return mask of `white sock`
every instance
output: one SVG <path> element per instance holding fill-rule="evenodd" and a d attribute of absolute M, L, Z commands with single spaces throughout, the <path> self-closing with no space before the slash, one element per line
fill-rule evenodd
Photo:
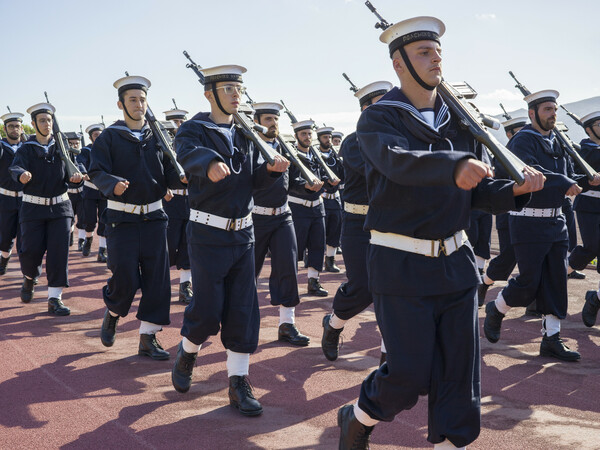
<path fill-rule="evenodd" d="M 10 251 L 8 252 L 2 251 L 0 255 L 6 259 L 10 257 L 11 253 Z"/>
<path fill-rule="evenodd" d="M 78 232 L 78 238 L 80 239 L 84 239 L 86 236 L 86 231 L 83 229 L 79 229 Z"/>
<path fill-rule="evenodd" d="M 384 341 L 382 337 L 381 342 L 381 352 L 383 353 L 387 353 L 386 347 Z"/>
<path fill-rule="evenodd" d="M 85 232 L 85 236 L 86 238 L 90 238 L 93 237 L 93 232 Z"/>
<path fill-rule="evenodd" d="M 486 261 L 487 260 L 482 257 L 478 256 L 476 256 L 476 262 L 478 269 L 483 270 L 485 266 Z"/>
<path fill-rule="evenodd" d="M 598 298 L 600 298 L 600 281 L 599 283 L 599 287 L 596 293 L 597 293 Z"/>
<path fill-rule="evenodd" d="M 191 269 L 181 269 L 179 272 L 180 284 L 186 282 L 191 281 Z"/>
<path fill-rule="evenodd" d="M 113 311 L 108 310 L 109 314 L 113 317 L 119 317 L 119 315 L 115 313 L 111 312 Z"/>
<path fill-rule="evenodd" d="M 289 307 L 281 306 L 280 304 L 279 311 L 279 325 L 283 325 L 281 324 L 286 323 L 294 324 L 295 322 L 295 307 Z"/>
<path fill-rule="evenodd" d="M 570 266 L 568 266 L 567 273 L 570 274 L 576 270 L 574 269 Z"/>
<path fill-rule="evenodd" d="M 227 364 L 228 377 L 235 376 L 244 376 L 248 375 L 249 371 L 249 353 L 240 353 L 234 352 L 228 349 L 227 352 L 227 359 L 226 366 Z"/>
<path fill-rule="evenodd" d="M 483 281 L 486 285 L 490 285 L 494 284 L 494 280 L 490 279 L 486 272 L 483 277 Z"/>
<path fill-rule="evenodd" d="M 308 278 L 319 278 L 319 271 L 311 267 L 308 267 Z"/>
<path fill-rule="evenodd" d="M 144 321 L 140 321 L 140 325 L 139 334 L 154 334 L 157 332 L 162 330 L 162 326 L 148 322 Z"/>
<path fill-rule="evenodd" d="M 455 446 L 447 439 L 446 439 L 440 443 L 436 444 L 434 444 L 434 449 L 466 449 L 466 447 L 460 447 L 460 448 Z"/>
<path fill-rule="evenodd" d="M 345 325 L 347 321 L 339 318 L 333 313 L 331 313 L 330 318 L 329 324 L 332 328 L 337 329 L 342 329 Z"/>
<path fill-rule="evenodd" d="M 64 287 L 48 287 L 48 298 L 54 298 L 61 299 L 63 288 Z"/>
<path fill-rule="evenodd" d="M 336 255 L 336 250 L 338 250 L 334 247 L 327 245 L 326 248 L 326 255 L 327 257 L 331 257 Z"/>
<path fill-rule="evenodd" d="M 506 304 L 505 300 L 502 295 L 502 291 L 500 291 L 496 299 L 495 300 L 495 305 L 499 312 L 505 315 L 506 315 L 511 308 L 511 307 Z"/>
<path fill-rule="evenodd" d="M 103 236 L 99 236 L 99 247 L 106 248 L 106 238 Z"/>
<path fill-rule="evenodd" d="M 195 344 L 185 337 L 184 336 L 182 340 L 182 344 L 183 350 L 187 353 L 198 353 L 201 347 L 201 345 L 199 345 Z"/>
<path fill-rule="evenodd" d="M 543 319 L 543 327 L 541 331 L 546 334 L 547 337 L 553 336 L 555 334 L 560 332 L 561 324 L 561 320 L 557 316 L 551 315 L 545 315 Z"/>
<path fill-rule="evenodd" d="M 376 420 L 371 418 L 368 414 L 361 409 L 359 408 L 358 401 L 354 404 L 353 409 L 353 411 L 356 418 L 360 423 L 366 426 L 375 426 L 379 421 Z"/>

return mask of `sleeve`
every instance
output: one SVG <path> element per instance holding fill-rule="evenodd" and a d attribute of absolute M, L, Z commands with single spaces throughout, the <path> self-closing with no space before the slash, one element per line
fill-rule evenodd
<path fill-rule="evenodd" d="M 355 134 L 351 137 L 349 136 L 343 143 L 340 152 L 343 158 L 343 162 L 346 168 L 358 173 L 364 177 L 365 176 L 365 167 L 364 160 L 361 156 L 358 147 L 358 142 Z"/>
<path fill-rule="evenodd" d="M 202 131 L 201 127 L 188 122 L 185 122 L 179 129 L 175 139 L 175 149 L 177 156 L 177 160 L 186 172 L 194 176 L 204 179 L 208 179 L 207 172 L 209 164 L 214 160 L 225 162 L 218 152 L 201 144 L 206 141 L 206 134 Z"/>
<path fill-rule="evenodd" d="M 260 152 L 252 142 L 247 141 L 249 150 L 252 154 L 253 162 L 252 166 L 253 170 L 253 188 L 258 190 L 261 189 L 266 189 L 274 183 L 276 179 L 284 174 L 281 172 L 269 172 L 266 165 L 268 164 Z"/>
<path fill-rule="evenodd" d="M 27 152 L 25 149 L 21 148 L 16 154 L 11 165 L 10 165 L 8 169 L 13 180 L 20 183 L 19 179 L 22 174 L 27 171 L 29 166 L 29 162 L 28 158 L 26 154 Z"/>
<path fill-rule="evenodd" d="M 112 159 L 110 149 L 112 142 L 111 133 L 103 132 L 95 142 L 90 155 L 90 164 L 88 172 L 91 180 L 105 197 L 109 199 L 118 199 L 119 197 L 114 194 L 114 188 L 118 182 L 123 181 L 127 179 L 112 175 Z"/>

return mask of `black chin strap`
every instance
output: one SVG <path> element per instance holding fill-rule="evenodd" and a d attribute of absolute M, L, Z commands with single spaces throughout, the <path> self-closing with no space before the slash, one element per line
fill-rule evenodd
<path fill-rule="evenodd" d="M 223 113 L 229 116 L 230 115 L 232 115 L 226 111 L 225 110 L 222 105 L 220 101 L 216 87 L 216 83 L 213 83 L 211 88 L 218 107 Z"/>
<path fill-rule="evenodd" d="M 33 119 L 34 125 L 34 126 L 36 130 L 41 136 L 45 137 L 49 136 L 50 132 L 47 134 L 42 133 L 40 129 L 38 128 L 37 123 L 37 115 L 35 115 Z"/>
<path fill-rule="evenodd" d="M 596 139 L 600 140 L 600 136 L 598 136 L 598 134 L 594 131 L 594 127 L 590 126 L 591 131 L 592 133 L 596 138 Z"/>
<path fill-rule="evenodd" d="M 534 112 L 536 121 L 539 127 L 546 132 L 551 131 L 552 128 L 547 128 L 542 125 L 538 112 L 539 108 L 539 104 L 537 107 L 536 105 Z"/>
<path fill-rule="evenodd" d="M 403 45 L 398 49 L 409 71 L 413 77 L 423 88 L 427 90 L 432 91 L 437 87 L 435 86 L 431 86 L 425 83 L 419 76 L 416 72 L 408 56 L 405 51 Z"/>

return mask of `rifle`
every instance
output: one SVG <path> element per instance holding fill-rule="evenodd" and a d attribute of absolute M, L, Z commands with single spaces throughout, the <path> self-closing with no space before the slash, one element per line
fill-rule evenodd
<path fill-rule="evenodd" d="M 342 75 L 350 84 L 351 85 L 349 89 L 353 92 L 356 93 L 357 93 L 359 89 L 357 87 L 349 78 L 346 73 L 342 73 Z"/>
<path fill-rule="evenodd" d="M 250 107 L 250 111 L 245 111 L 241 114 L 237 112 L 233 114 L 234 122 L 248 140 L 252 141 L 265 160 L 273 166 L 277 152 L 258 136 L 258 132 L 265 134 L 267 133 L 267 128 L 254 122 L 250 115 L 252 110 Z M 185 67 L 192 69 L 198 77 L 198 81 L 203 85 L 205 84 L 205 76 L 200 72 L 201 67 L 194 62 L 188 53 L 184 49 L 183 54 L 190 61 Z"/>
<path fill-rule="evenodd" d="M 575 114 L 569 111 L 565 106 L 561 105 L 559 106 L 565 111 L 567 115 L 573 119 L 576 123 L 578 125 L 585 129 L 583 124 L 580 118 Z"/>
<path fill-rule="evenodd" d="M 499 104 L 503 112 L 503 115 L 504 117 L 507 121 L 512 119 L 512 117 L 508 114 L 506 110 L 502 104 L 501 102 L 500 104 Z"/>
<path fill-rule="evenodd" d="M 596 172 L 579 154 L 575 148 L 575 145 L 559 126 L 555 126 L 553 130 L 559 143 L 565 152 L 570 155 L 574 162 L 578 165 L 589 180 L 593 180 Z M 509 75 L 514 79 L 516 83 L 515 87 L 520 90 L 525 97 L 531 93 L 524 85 L 519 82 L 513 72 L 509 70 Z"/>
<path fill-rule="evenodd" d="M 86 146 L 85 141 L 84 135 L 81 123 L 80 125 L 80 132 L 81 138 L 80 136 L 81 144 L 81 148 L 85 147 Z"/>
<path fill-rule="evenodd" d="M 65 136 L 61 131 L 55 114 L 53 116 L 53 127 L 52 132 L 54 136 L 56 144 L 58 147 L 60 157 L 65 165 L 65 169 L 69 179 L 78 173 L 81 177 L 81 173 L 77 167 L 71 159 L 66 146 L 64 142 L 68 142 Z M 47 92 L 45 91 L 44 93 L 47 103 L 49 103 Z"/>
<path fill-rule="evenodd" d="M 145 116 L 147 122 L 153 134 L 156 138 L 160 147 L 164 154 L 168 157 L 178 173 L 180 180 L 185 180 L 185 173 L 183 169 L 176 159 L 176 155 L 173 149 L 173 143 L 169 134 L 160 121 L 156 118 L 148 104 L 147 105 L 147 110 Z M 130 76 L 126 70 L 126 76 Z"/>

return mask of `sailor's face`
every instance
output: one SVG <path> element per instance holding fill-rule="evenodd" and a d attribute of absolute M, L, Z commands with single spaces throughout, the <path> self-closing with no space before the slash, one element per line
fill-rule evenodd
<path fill-rule="evenodd" d="M 442 50 L 440 44 L 434 41 L 418 41 L 407 44 L 404 48 L 418 76 L 427 84 L 431 86 L 435 86 L 439 85 L 442 79 Z M 400 55 L 399 50 L 395 54 L 399 59 L 399 63 L 407 73 L 408 71 Z"/>
<path fill-rule="evenodd" d="M 229 114 L 233 114 L 237 112 L 240 104 L 241 95 L 242 83 L 238 82 L 226 81 L 228 82 L 218 82 L 216 85 L 216 89 L 221 103 L 223 107 Z"/>
<path fill-rule="evenodd" d="M 147 105 L 146 94 L 143 90 L 139 89 L 129 89 L 123 93 L 123 104 L 119 100 L 118 105 L 119 109 L 124 110 L 125 106 L 128 113 L 134 120 L 138 121 L 143 120 L 147 110 Z"/>
<path fill-rule="evenodd" d="M 95 130 L 90 134 L 90 138 L 93 144 L 94 141 L 95 143 L 95 141 L 101 133 L 103 131 L 99 130 Z"/>
<path fill-rule="evenodd" d="M 324 134 L 318 137 L 318 139 L 320 144 L 324 149 L 328 149 L 331 148 L 332 144 L 332 135 L 330 134 Z"/>
<path fill-rule="evenodd" d="M 296 133 L 296 135 L 298 142 L 303 148 L 307 148 L 310 147 L 312 140 L 312 131 L 309 129 L 305 129 L 307 130 L 302 130 Z"/>
<path fill-rule="evenodd" d="M 53 125 L 53 121 L 52 116 L 48 113 L 40 113 L 35 116 L 34 122 L 32 120 L 32 125 L 37 129 L 44 135 L 48 135 L 51 130 Z"/>
<path fill-rule="evenodd" d="M 18 140 L 23 132 L 23 130 L 21 122 L 17 121 L 12 121 L 6 124 L 5 125 L 5 130 L 8 137 L 13 140 Z"/>
<path fill-rule="evenodd" d="M 70 147 L 75 149 L 79 149 L 81 144 L 81 141 L 78 139 L 69 139 L 68 142 Z"/>
<path fill-rule="evenodd" d="M 171 120 L 175 125 L 177 128 L 177 129 L 184 123 L 184 119 L 171 119 Z"/>
<path fill-rule="evenodd" d="M 341 144 L 342 140 L 340 137 L 334 137 L 332 140 L 332 144 L 335 146 L 339 146 Z"/>
<path fill-rule="evenodd" d="M 259 124 L 267 128 L 267 132 L 265 136 L 271 139 L 278 137 L 279 131 L 278 125 L 279 117 L 275 114 L 260 114 Z"/>
<path fill-rule="evenodd" d="M 537 105 L 538 110 L 538 114 L 541 125 L 546 129 L 553 129 L 556 123 L 557 111 L 557 107 L 556 103 L 549 101 Z M 532 122 L 536 119 L 535 118 L 531 118 Z"/>

